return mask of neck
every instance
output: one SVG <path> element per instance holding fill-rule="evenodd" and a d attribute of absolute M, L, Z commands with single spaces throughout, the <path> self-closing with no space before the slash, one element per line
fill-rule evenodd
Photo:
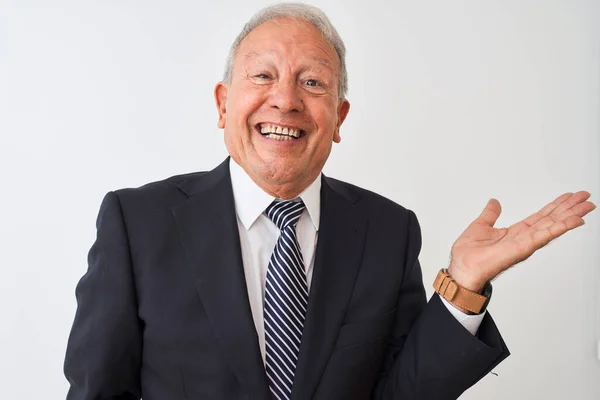
<path fill-rule="evenodd" d="M 248 174 L 253 181 L 264 191 L 270 195 L 285 200 L 290 200 L 295 198 L 301 194 L 317 177 L 308 177 L 291 182 L 279 183 L 266 180 L 259 176 L 255 176 L 247 171 Z"/>
<path fill-rule="evenodd" d="M 291 181 L 280 182 L 264 177 L 264 174 L 256 173 L 252 169 L 244 167 L 240 164 L 236 162 L 242 168 L 255 184 L 268 194 L 274 197 L 286 200 L 290 200 L 297 197 L 317 179 L 320 174 L 320 170 L 316 174 L 309 174 L 298 177 Z"/>
<path fill-rule="evenodd" d="M 232 161 L 236 163 L 239 167 L 243 169 L 247 175 L 254 183 L 266 193 L 274 197 L 284 200 L 290 200 L 297 197 L 305 190 L 317 179 L 321 173 L 321 168 L 316 168 L 312 169 L 313 172 L 308 172 L 289 180 L 285 179 L 278 179 L 274 176 L 269 177 L 269 173 L 261 173 L 247 166 L 236 157 L 230 154 Z"/>

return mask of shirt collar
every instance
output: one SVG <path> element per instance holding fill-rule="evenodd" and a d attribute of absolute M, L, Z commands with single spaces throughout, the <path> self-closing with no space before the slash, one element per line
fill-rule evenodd
<path fill-rule="evenodd" d="M 230 157 L 230 172 L 236 211 L 238 217 L 247 231 L 252 225 L 265 210 L 276 198 L 270 195 L 260 188 L 234 160 Z M 316 231 L 319 229 L 320 211 L 320 203 L 321 173 L 298 197 L 301 198 L 305 205 Z"/>

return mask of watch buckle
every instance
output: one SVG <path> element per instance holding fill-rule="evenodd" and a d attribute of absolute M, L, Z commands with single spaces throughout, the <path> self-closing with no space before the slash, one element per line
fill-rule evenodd
<path fill-rule="evenodd" d="M 452 301 L 456 295 L 458 291 L 458 284 L 449 276 L 445 276 L 441 283 L 439 290 L 439 294 L 447 300 Z"/>

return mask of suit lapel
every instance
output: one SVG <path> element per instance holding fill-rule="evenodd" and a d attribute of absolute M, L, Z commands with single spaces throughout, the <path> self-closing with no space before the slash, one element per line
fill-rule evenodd
<path fill-rule="evenodd" d="M 212 326 L 216 338 L 235 375 L 251 395 L 252 399 L 268 399 L 268 389 L 265 372 L 248 298 L 241 253 L 239 236 L 229 169 L 228 159 L 214 170 L 193 181 L 181 183 L 180 188 L 190 196 L 187 202 L 174 208 L 173 212 L 179 232 L 182 244 L 192 270 L 193 278 L 204 309 Z"/>
<path fill-rule="evenodd" d="M 354 207 L 355 200 L 342 191 L 334 188 L 335 182 L 323 177 L 321 193 L 321 217 L 312 283 L 309 294 L 308 308 L 301 343 L 298 363 L 295 374 L 292 396 L 292 400 L 302 400 L 311 399 L 329 359 L 341 326 L 352 291 L 359 267 L 363 241 L 366 230 L 366 217 Z"/>

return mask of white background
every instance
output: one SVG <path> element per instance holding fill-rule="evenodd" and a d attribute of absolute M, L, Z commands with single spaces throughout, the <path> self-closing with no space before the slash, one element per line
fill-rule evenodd
<path fill-rule="evenodd" d="M 75 310 L 75 285 L 86 269 L 86 254 L 95 237 L 95 218 L 103 195 L 109 190 L 139 185 L 176 174 L 215 167 L 226 155 L 212 95 L 214 84 L 220 79 L 229 46 L 245 21 L 267 1 L 66 1 L 0 0 L 0 386 L 3 399 L 61 399 L 68 389 L 62 371 L 65 348 Z M 447 265 L 450 246 L 469 222 L 478 215 L 489 197 L 497 197 L 505 209 L 497 225 L 506 226 L 523 218 L 564 192 L 587 189 L 598 204 L 600 189 L 600 6 L 598 1 L 347 1 L 315 1 L 330 17 L 347 44 L 351 111 L 342 129 L 342 143 L 335 146 L 325 173 L 376 191 L 416 211 L 423 229 L 422 263 L 427 290 L 437 270 Z M 600 364 L 596 358 L 597 340 L 600 336 L 600 211 L 594 212 L 583 227 L 554 242 L 497 280 L 490 310 L 513 354 L 461 399 L 600 399 Z"/>

